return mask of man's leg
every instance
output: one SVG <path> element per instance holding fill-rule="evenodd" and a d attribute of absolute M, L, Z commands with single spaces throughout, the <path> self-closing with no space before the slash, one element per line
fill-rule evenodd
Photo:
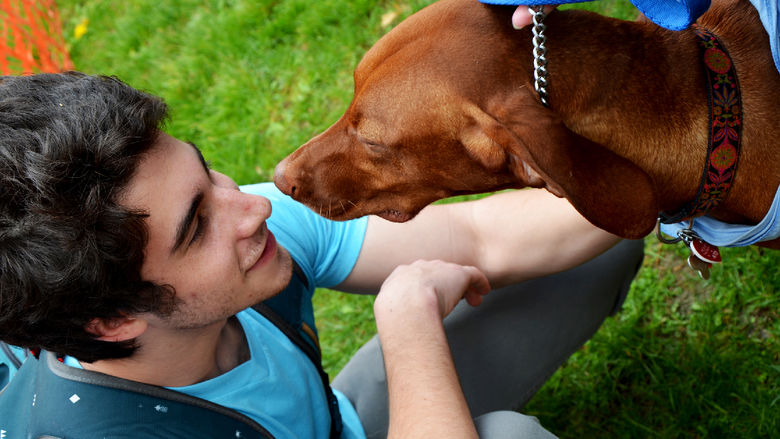
<path fill-rule="evenodd" d="M 495 290 L 488 295 L 481 306 L 474 308 L 462 303 L 445 319 L 444 323 L 454 360 L 471 413 L 475 418 L 490 412 L 521 408 L 551 374 L 597 330 L 605 318 L 619 308 L 641 263 L 643 255 L 643 240 L 622 242 L 593 260 L 568 271 Z M 344 393 L 355 406 L 369 438 L 386 437 L 388 421 L 387 391 L 381 350 L 376 337 L 361 348 L 333 381 L 333 387 Z"/>
<path fill-rule="evenodd" d="M 496 411 L 484 414 L 474 419 L 475 424 L 479 437 L 483 439 L 554 439 L 557 437 L 541 426 L 537 418 L 512 411 Z"/>

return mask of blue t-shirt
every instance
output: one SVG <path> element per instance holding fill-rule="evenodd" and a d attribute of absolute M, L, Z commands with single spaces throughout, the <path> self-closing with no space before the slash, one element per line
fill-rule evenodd
<path fill-rule="evenodd" d="M 214 402 L 241 412 L 257 421 L 277 438 L 328 438 L 330 430 L 330 417 L 326 398 L 318 372 L 307 356 L 297 347 L 272 323 L 251 308 L 236 315 L 244 329 L 250 347 L 251 359 L 222 375 L 206 381 L 173 389 Z M 280 245 L 287 249 L 309 280 L 310 287 L 304 300 L 303 319 L 314 322 L 311 300 L 315 287 L 330 287 L 341 283 L 350 273 L 361 249 L 367 222 L 366 218 L 343 222 L 329 221 L 284 195 L 271 182 L 240 187 L 242 191 L 267 197 L 272 203 L 272 213 L 267 223 Z M 334 389 L 344 424 L 343 439 L 366 438 L 356 411 L 346 397 Z"/>
<path fill-rule="evenodd" d="M 215 378 L 184 387 L 170 387 L 175 390 L 213 402 L 245 414 L 259 423 L 276 438 L 328 438 L 330 433 L 330 416 L 327 400 L 318 371 L 309 358 L 277 327 L 252 308 L 236 314 L 247 338 L 251 355 L 250 360 Z M 330 287 L 340 284 L 350 273 L 358 257 L 366 230 L 367 218 L 341 222 L 327 220 L 282 193 L 271 182 L 240 187 L 242 191 L 267 197 L 272 203 L 272 213 L 267 223 L 280 245 L 289 251 L 308 279 L 309 289 L 303 292 L 302 318 L 313 326 L 314 318 L 311 300 L 316 287 Z M 338 401 L 343 423 L 342 439 L 361 439 L 366 437 L 355 409 L 343 394 L 333 389 Z M 68 357 L 65 364 L 75 367 L 81 367 L 76 359 Z"/>

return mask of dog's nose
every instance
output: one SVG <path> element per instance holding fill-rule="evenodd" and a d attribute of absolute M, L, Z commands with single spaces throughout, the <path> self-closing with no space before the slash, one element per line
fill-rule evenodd
<path fill-rule="evenodd" d="M 274 175 L 274 183 L 278 188 L 282 192 L 289 196 L 293 196 L 296 187 L 292 186 L 285 175 L 285 171 L 287 164 L 288 159 L 286 158 L 279 162 L 275 168 Z"/>

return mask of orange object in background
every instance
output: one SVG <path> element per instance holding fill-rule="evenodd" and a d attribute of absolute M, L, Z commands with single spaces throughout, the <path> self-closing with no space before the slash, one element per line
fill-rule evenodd
<path fill-rule="evenodd" d="M 42 72 L 56 72 L 73 69 L 73 65 L 69 57 L 62 35 L 62 30 L 58 12 L 54 0 L 0 0 L 0 74 L 28 74 Z"/>

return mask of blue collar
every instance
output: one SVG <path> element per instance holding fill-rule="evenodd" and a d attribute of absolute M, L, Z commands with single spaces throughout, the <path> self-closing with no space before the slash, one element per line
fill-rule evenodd
<path fill-rule="evenodd" d="M 780 237 L 780 185 L 776 192 L 773 202 L 764 218 L 756 225 L 727 224 L 707 216 L 695 217 L 693 229 L 701 239 L 715 246 L 732 247 L 748 246 L 763 241 L 769 241 Z M 660 225 L 662 233 L 676 238 L 679 231 L 688 227 L 689 221 L 685 221 L 678 223 Z"/>

